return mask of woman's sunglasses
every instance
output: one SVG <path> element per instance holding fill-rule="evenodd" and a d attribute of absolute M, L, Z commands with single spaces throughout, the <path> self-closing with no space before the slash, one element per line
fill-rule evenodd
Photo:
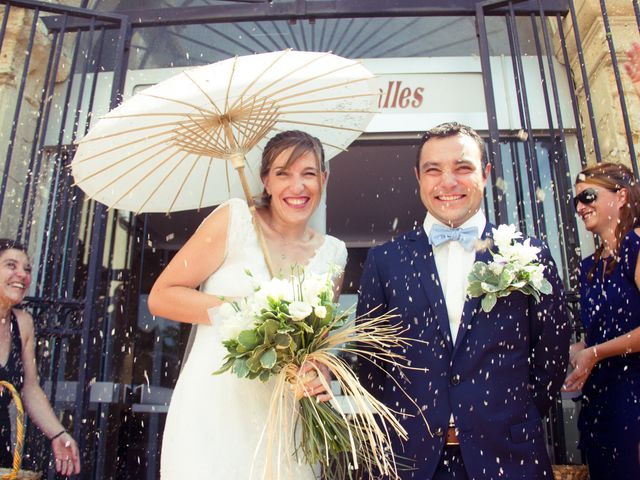
<path fill-rule="evenodd" d="M 575 208 L 577 209 L 578 202 L 579 202 L 585 205 L 589 205 L 597 200 L 598 196 L 597 190 L 593 188 L 587 188 L 573 198 L 574 209 Z"/>

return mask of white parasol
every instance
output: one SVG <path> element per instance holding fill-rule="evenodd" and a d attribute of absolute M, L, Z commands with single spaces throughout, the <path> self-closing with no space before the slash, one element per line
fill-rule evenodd
<path fill-rule="evenodd" d="M 373 75 L 358 62 L 327 53 L 284 51 L 237 57 L 188 70 L 139 93 L 101 118 L 79 142 L 71 167 L 76 184 L 92 198 L 111 207 L 136 212 L 172 212 L 219 204 L 231 197 L 244 196 L 255 214 L 252 196 L 261 191 L 259 168 L 262 148 L 269 138 L 281 131 L 299 129 L 319 138 L 324 145 L 327 160 L 341 152 L 363 132 L 376 110 L 378 93 L 373 84 Z M 232 167 L 239 175 L 231 174 Z"/>

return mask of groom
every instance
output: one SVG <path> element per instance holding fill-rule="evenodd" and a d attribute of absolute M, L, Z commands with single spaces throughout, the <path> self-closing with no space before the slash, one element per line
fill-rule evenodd
<path fill-rule="evenodd" d="M 484 142 L 472 128 L 455 123 L 445 123 L 425 132 L 419 149 L 416 173 L 421 199 L 428 212 L 423 224 L 394 240 L 369 251 L 360 283 L 359 316 L 380 305 L 379 314 L 394 309 L 407 331 L 405 335 L 415 340 L 403 353 L 415 369 L 402 372 L 387 367 L 386 372 L 364 361 L 360 369 L 360 379 L 378 399 L 401 414 L 410 438 L 404 444 L 394 440 L 394 450 L 400 464 L 409 464 L 411 469 L 400 473 L 403 479 L 528 479 L 553 479 L 542 423 L 564 379 L 569 343 L 569 327 L 563 303 L 563 288 L 548 248 L 534 239 L 531 244 L 541 247 L 538 260 L 546 266 L 544 274 L 553 287 L 552 294 L 542 296 L 540 302 L 517 291 L 501 298 L 489 313 L 482 312 L 479 298 L 466 298 L 467 277 L 475 261 L 491 261 L 491 253 L 479 246 L 488 244 L 492 229 L 480 207 L 491 166 L 486 164 Z M 430 427 L 429 432 L 416 408 L 421 409 Z"/>

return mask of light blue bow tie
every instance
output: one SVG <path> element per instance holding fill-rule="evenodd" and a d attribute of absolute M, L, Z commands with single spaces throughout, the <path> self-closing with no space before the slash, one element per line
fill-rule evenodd
<path fill-rule="evenodd" d="M 465 250 L 469 251 L 473 250 L 474 245 L 478 238 L 478 227 L 456 228 L 451 228 L 438 224 L 434 224 L 431 229 L 429 235 L 429 240 L 433 246 L 438 246 L 448 241 L 457 241 L 462 245 Z"/>

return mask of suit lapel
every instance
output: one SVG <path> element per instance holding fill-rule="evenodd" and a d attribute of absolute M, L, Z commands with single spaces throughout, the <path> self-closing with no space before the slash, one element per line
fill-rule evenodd
<path fill-rule="evenodd" d="M 441 332 L 450 351 L 453 349 L 450 330 L 448 314 L 440 280 L 438 274 L 432 247 L 429 242 L 426 234 L 422 228 L 418 227 L 407 235 L 407 250 L 417 274 L 424 292 L 434 312 Z"/>
<path fill-rule="evenodd" d="M 476 297 L 472 298 L 466 297 L 460 324 L 453 353 L 454 355 L 461 344 L 463 339 L 481 307 L 480 308 L 481 297 Z M 483 250 L 477 251 L 474 263 L 480 261 L 487 263 L 492 260 L 492 255 L 490 249 L 488 248 Z M 487 223 L 481 238 L 483 241 L 488 240 L 492 240 L 492 231 L 493 225 Z"/>

